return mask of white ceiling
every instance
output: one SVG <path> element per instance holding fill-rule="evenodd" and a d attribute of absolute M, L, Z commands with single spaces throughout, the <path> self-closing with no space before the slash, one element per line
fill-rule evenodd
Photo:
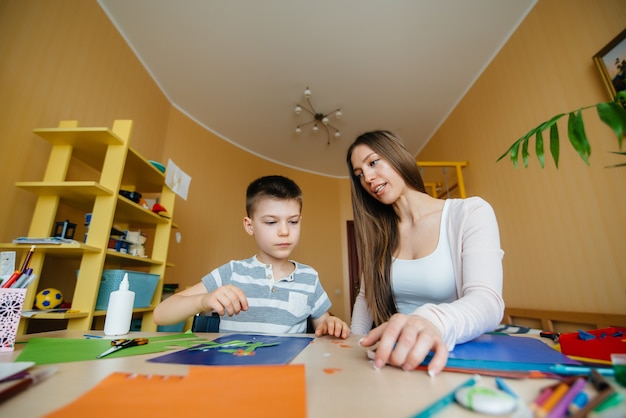
<path fill-rule="evenodd" d="M 375 129 L 393 130 L 404 138 L 410 150 L 417 154 L 479 76 L 538 0 L 316 0 L 98 0 L 101 6 L 173 105 L 198 123 L 227 141 L 271 161 L 310 172 L 336 177 L 346 177 L 345 154 L 347 148 L 359 133 Z M 325 130 L 312 135 L 309 124 L 296 136 L 295 127 L 310 120 L 304 113 L 297 117 L 293 109 L 297 103 L 305 104 L 303 92 L 308 85 L 312 92 L 311 101 L 317 112 L 326 113 L 340 107 L 344 117 L 330 122 L 341 131 L 341 137 L 332 139 L 328 146 Z"/>

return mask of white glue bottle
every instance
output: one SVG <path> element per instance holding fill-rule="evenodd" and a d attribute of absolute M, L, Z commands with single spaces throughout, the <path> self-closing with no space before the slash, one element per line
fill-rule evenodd
<path fill-rule="evenodd" d="M 126 272 L 120 285 L 119 290 L 111 292 L 106 315 L 104 329 L 105 335 L 123 335 L 129 333 L 132 317 L 135 293 L 129 290 L 128 274 Z"/>

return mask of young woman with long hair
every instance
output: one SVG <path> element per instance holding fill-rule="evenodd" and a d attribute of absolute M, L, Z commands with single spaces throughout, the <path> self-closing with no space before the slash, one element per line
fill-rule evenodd
<path fill-rule="evenodd" d="M 431 375 L 439 373 L 445 365 L 449 351 L 457 344 L 468 341 L 496 328 L 502 319 L 504 308 L 502 296 L 502 256 L 497 221 L 492 207 L 482 198 L 452 199 L 437 199 L 427 194 L 415 160 L 400 138 L 387 131 L 374 131 L 360 135 L 348 149 L 347 162 L 351 178 L 351 189 L 356 241 L 361 277 L 361 287 L 353 309 L 351 333 L 368 335 L 360 342 L 366 348 L 379 342 L 374 363 L 379 368 L 387 363 L 410 370 L 422 363 L 430 351 L 435 352 L 428 369 Z"/>

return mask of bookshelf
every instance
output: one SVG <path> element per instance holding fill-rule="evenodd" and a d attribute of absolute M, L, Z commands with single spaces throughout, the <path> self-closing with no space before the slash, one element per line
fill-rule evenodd
<path fill-rule="evenodd" d="M 104 268 L 137 270 L 158 275 L 159 279 L 150 307 L 134 309 L 134 317 L 142 317 L 141 331 L 156 331 L 156 326 L 152 319 L 153 308 L 160 302 L 171 234 L 175 195 L 165 183 L 165 175 L 129 146 L 132 120 L 116 120 L 111 128 L 80 128 L 77 121 L 61 121 L 57 128 L 34 129 L 34 133 L 52 145 L 42 181 L 17 182 L 15 186 L 35 194 L 37 198 L 27 237 L 47 237 L 53 235 L 60 204 L 92 215 L 86 242 L 37 245 L 30 264 L 38 278 L 29 286 L 25 300 L 24 309 L 31 309 L 38 291 L 43 267 L 47 258 L 69 258 L 78 265 L 70 311 L 61 313 L 44 313 L 21 319 L 18 334 L 26 333 L 29 320 L 67 319 L 67 329 L 90 330 L 101 326 L 107 311 L 94 309 Z M 143 257 L 118 252 L 108 247 L 112 225 L 128 229 L 149 230 L 149 246 L 151 251 Z M 163 217 L 119 194 L 120 187 L 130 187 L 144 195 L 158 196 L 160 204 L 166 208 L 168 217 Z M 98 180 L 69 180 L 68 173 L 72 164 L 84 164 L 99 175 Z M 0 251 L 13 250 L 24 257 L 32 244 L 0 243 Z"/>

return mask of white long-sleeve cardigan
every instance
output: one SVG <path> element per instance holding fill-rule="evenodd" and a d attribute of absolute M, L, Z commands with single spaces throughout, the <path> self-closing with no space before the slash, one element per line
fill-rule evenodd
<path fill-rule="evenodd" d="M 432 304 L 423 304 L 412 313 L 430 320 L 438 328 L 448 349 L 452 350 L 456 344 L 466 342 L 494 329 L 499 325 L 504 313 L 504 302 L 502 296 L 502 287 L 503 277 L 502 260 L 504 253 L 500 246 L 499 230 L 495 214 L 490 204 L 478 196 L 465 199 L 449 199 L 449 212 L 447 228 L 458 299 L 450 303 Z M 372 316 L 365 299 L 365 293 L 363 282 L 355 302 L 351 324 L 351 332 L 355 334 L 366 334 L 371 330 Z"/>

